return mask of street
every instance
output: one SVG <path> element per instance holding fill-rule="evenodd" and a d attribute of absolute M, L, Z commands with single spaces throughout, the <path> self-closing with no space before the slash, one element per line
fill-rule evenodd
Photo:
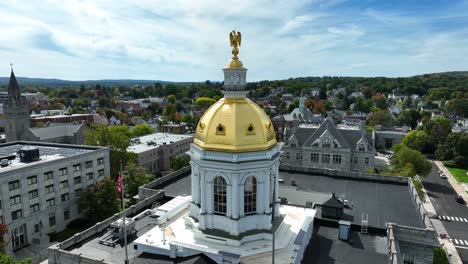
<path fill-rule="evenodd" d="M 468 263 L 468 208 L 464 205 L 457 203 L 455 199 L 456 193 L 446 179 L 442 179 L 439 175 L 437 166 L 432 163 L 432 170 L 422 181 L 438 217 L 442 222 L 447 231 L 449 236 L 457 249 L 461 258 L 464 263 Z"/>

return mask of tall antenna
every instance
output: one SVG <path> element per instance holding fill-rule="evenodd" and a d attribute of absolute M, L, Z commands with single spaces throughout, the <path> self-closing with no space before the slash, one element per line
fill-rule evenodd
<path fill-rule="evenodd" d="M 13 63 L 11 61 L 10 64 L 11 71 L 13 71 Z"/>

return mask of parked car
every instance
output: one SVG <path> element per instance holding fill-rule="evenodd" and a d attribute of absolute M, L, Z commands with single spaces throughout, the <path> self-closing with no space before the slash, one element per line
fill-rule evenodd
<path fill-rule="evenodd" d="M 440 178 L 445 179 L 447 179 L 447 176 L 443 173 L 441 173 L 440 176 Z"/>
<path fill-rule="evenodd" d="M 456 198 L 456 202 L 461 203 L 459 204 L 464 204 L 465 202 L 463 197 L 459 195 L 457 195 Z"/>

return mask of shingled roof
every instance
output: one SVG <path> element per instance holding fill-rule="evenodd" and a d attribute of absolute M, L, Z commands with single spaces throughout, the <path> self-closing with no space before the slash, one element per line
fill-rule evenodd
<path fill-rule="evenodd" d="M 352 149 L 356 148 L 356 144 L 363 138 L 363 136 L 360 129 L 341 128 L 337 128 L 332 118 L 329 117 L 325 119 L 323 123 L 318 127 L 299 127 L 293 130 L 291 134 L 287 135 L 288 140 L 294 138 L 297 142 L 298 146 L 304 146 L 309 147 L 319 138 L 325 133 L 331 134 L 334 139 L 338 141 L 342 148 L 348 148 Z M 367 143 L 367 149 L 372 151 L 374 149 L 370 143 L 372 140 L 372 135 L 366 131 L 364 138 Z"/>

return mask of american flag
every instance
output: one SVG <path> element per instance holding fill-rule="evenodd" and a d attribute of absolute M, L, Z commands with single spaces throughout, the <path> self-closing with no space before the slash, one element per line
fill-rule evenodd
<path fill-rule="evenodd" d="M 119 172 L 118 179 L 118 185 L 117 189 L 120 195 L 122 192 L 123 176 L 123 172 Z"/>

